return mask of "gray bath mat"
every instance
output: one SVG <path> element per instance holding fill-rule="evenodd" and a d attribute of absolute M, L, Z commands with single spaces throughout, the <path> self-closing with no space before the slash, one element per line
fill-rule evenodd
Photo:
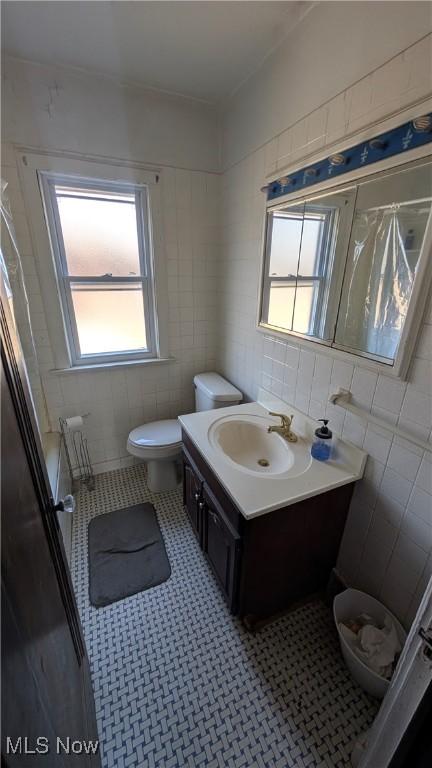
<path fill-rule="evenodd" d="M 154 507 L 148 502 L 98 516 L 90 521 L 88 529 L 89 581 L 90 602 L 97 607 L 104 606 L 155 586 L 170 578 L 171 570 Z"/>

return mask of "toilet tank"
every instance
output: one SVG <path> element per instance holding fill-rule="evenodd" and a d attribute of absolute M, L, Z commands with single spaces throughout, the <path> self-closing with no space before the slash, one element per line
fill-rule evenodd
<path fill-rule="evenodd" d="M 194 377 L 195 397 L 195 410 L 198 412 L 239 404 L 242 399 L 242 393 L 225 379 L 215 372 L 208 372 L 206 373 L 198 374 Z"/>

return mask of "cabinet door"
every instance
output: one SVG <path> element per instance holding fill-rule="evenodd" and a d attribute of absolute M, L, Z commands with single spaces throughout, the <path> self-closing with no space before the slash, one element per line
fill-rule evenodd
<path fill-rule="evenodd" d="M 194 531 L 199 540 L 201 540 L 201 533 L 202 527 L 201 522 L 202 500 L 202 480 L 189 462 L 185 456 L 183 458 L 183 501 L 184 507 L 188 515 Z"/>
<path fill-rule="evenodd" d="M 223 591 L 231 612 L 235 613 L 237 600 L 240 547 L 240 536 L 233 528 L 225 516 L 220 506 L 211 492 L 204 486 L 203 496 L 204 502 L 204 524 L 203 549 Z"/>

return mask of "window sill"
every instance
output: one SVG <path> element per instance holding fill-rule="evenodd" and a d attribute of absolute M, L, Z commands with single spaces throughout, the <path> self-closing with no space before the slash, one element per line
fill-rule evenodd
<path fill-rule="evenodd" d="M 140 366 L 154 365 L 171 363 L 175 362 L 175 357 L 167 357 L 165 358 L 155 358 L 143 359 L 125 360 L 116 362 L 91 364 L 85 365 L 77 365 L 65 368 L 50 369 L 50 373 L 54 375 L 63 375 L 91 371 L 115 370 Z"/>

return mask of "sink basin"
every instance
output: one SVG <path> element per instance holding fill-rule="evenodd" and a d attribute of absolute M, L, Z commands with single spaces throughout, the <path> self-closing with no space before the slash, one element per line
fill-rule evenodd
<path fill-rule="evenodd" d="M 281 436 L 276 433 L 268 433 L 268 426 L 275 423 L 271 419 L 251 414 L 226 416 L 212 423 L 208 431 L 209 441 L 213 448 L 221 452 L 227 460 L 234 463 L 238 468 L 250 473 L 270 477 L 280 476 L 284 478 L 304 473 L 311 464 L 311 458 L 308 445 L 300 437 L 297 443 L 289 443 Z"/>

